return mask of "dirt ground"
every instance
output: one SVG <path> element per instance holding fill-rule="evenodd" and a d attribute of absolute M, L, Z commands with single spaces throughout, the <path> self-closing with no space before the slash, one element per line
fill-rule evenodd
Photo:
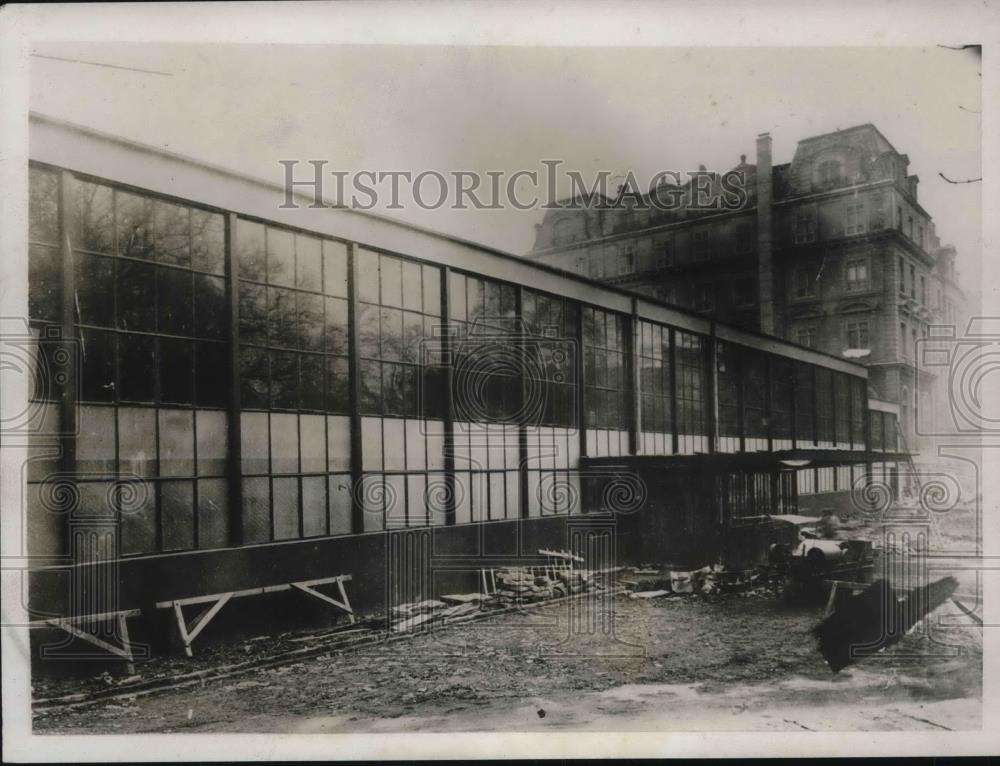
<path fill-rule="evenodd" d="M 853 730 L 980 729 L 982 674 L 981 637 L 949 602 L 897 645 L 836 675 L 827 668 L 808 633 L 821 616 L 822 608 L 791 608 L 770 594 L 754 593 L 746 595 L 678 596 L 645 601 L 621 597 L 560 603 L 451 626 L 377 646 L 326 654 L 281 666 L 203 682 L 196 686 L 36 713 L 36 733 L 473 731 L 478 730 L 791 730 Z M 174 670 L 205 666 L 208 656 L 174 663 Z M 36 697 L 59 691 L 58 684 L 36 689 Z M 944 620 L 964 627 L 941 628 Z"/>

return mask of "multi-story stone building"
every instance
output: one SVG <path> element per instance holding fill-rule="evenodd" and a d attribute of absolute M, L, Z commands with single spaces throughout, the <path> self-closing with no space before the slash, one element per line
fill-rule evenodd
<path fill-rule="evenodd" d="M 618 206 L 601 197 L 599 203 L 549 210 L 537 228 L 535 246 L 528 257 L 665 300 L 715 318 L 833 354 L 849 356 L 869 366 L 871 395 L 899 405 L 904 439 L 914 449 L 917 411 L 935 412 L 934 380 L 917 369 L 915 349 L 932 324 L 957 323 L 964 296 L 956 281 L 956 249 L 940 243 L 931 216 L 918 202 L 918 176 L 909 174 L 909 158 L 897 151 L 874 125 L 868 124 L 800 140 L 791 163 L 772 165 L 771 136 L 758 136 L 756 165 L 747 163 L 746 158 L 724 176 L 700 169 L 705 177 L 677 186 L 662 187 Z M 729 195 L 729 204 L 701 206 L 693 190 L 699 186 L 719 193 L 735 175 L 742 180 L 746 195 Z M 677 199 L 673 209 L 651 203 L 654 192 L 658 200 Z"/>

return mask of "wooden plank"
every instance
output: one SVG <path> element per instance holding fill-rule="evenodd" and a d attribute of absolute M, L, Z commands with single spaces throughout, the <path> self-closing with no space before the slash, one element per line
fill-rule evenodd
<path fill-rule="evenodd" d="M 132 657 L 130 651 L 116 646 L 99 638 L 92 634 L 78 628 L 74 625 L 68 622 L 61 622 L 58 620 L 51 620 L 49 624 L 53 627 L 60 628 L 69 634 L 119 657 L 131 661 Z"/>
<path fill-rule="evenodd" d="M 53 619 L 68 622 L 97 621 L 115 619 L 120 616 L 129 617 L 135 617 L 141 614 L 141 609 L 130 609 L 128 610 L 123 610 L 95 613 L 85 615 L 65 616 L 50 618 L 44 618 L 31 621 L 28 623 L 29 627 L 50 625 Z"/>

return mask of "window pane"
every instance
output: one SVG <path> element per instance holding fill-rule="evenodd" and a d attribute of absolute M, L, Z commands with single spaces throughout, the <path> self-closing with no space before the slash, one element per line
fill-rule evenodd
<path fill-rule="evenodd" d="M 324 300 L 323 296 L 302 292 L 297 293 L 298 337 L 299 348 L 312 351 L 324 351 Z"/>
<path fill-rule="evenodd" d="M 268 415 L 264 413 L 251 413 L 243 412 L 241 416 L 241 449 L 242 471 L 245 474 L 269 473 L 269 456 Z"/>
<path fill-rule="evenodd" d="M 270 403 L 271 407 L 282 409 L 295 409 L 298 405 L 297 385 L 298 377 L 297 361 L 298 355 L 293 352 L 270 352 Z"/>
<path fill-rule="evenodd" d="M 143 477 L 156 476 L 156 410 L 149 408 L 119 407 L 117 413 L 118 420 L 119 456 L 119 468 L 121 472 Z"/>
<path fill-rule="evenodd" d="M 314 415 L 300 415 L 299 420 L 301 455 L 301 472 L 325 473 L 327 463 L 325 450 L 326 446 L 325 417 Z"/>
<path fill-rule="evenodd" d="M 163 481 L 161 485 L 161 519 L 164 550 L 186 550 L 194 548 L 194 504 L 193 481 Z"/>
<path fill-rule="evenodd" d="M 225 223 L 222 215 L 194 209 L 191 212 L 192 252 L 192 265 L 194 269 L 223 275 L 225 267 Z"/>
<path fill-rule="evenodd" d="M 156 315 L 155 284 L 155 269 L 152 265 L 119 260 L 117 278 L 118 324 L 121 329 L 151 332 L 155 331 Z"/>
<path fill-rule="evenodd" d="M 381 364 L 373 361 L 362 361 L 360 365 L 360 398 L 359 407 L 363 413 L 380 413 L 382 408 L 381 399 Z"/>
<path fill-rule="evenodd" d="M 117 335 L 118 340 L 120 399 L 125 401 L 153 402 L 154 392 L 156 371 L 155 360 L 155 338 L 150 336 L 121 333 Z"/>
<path fill-rule="evenodd" d="M 76 466 L 79 473 L 113 473 L 115 469 L 115 412 L 113 407 L 79 406 L 78 411 L 78 426 Z"/>
<path fill-rule="evenodd" d="M 270 490 L 270 480 L 266 477 L 243 479 L 242 489 L 243 515 L 243 535 L 245 543 L 256 543 L 269 541 L 271 537 Z"/>
<path fill-rule="evenodd" d="M 116 388 L 115 373 L 115 333 L 93 330 L 81 330 L 80 335 L 80 349 L 82 373 L 80 383 L 80 398 L 85 401 L 102 401 L 109 402 L 114 400 Z"/>
<path fill-rule="evenodd" d="M 110 258 L 76 253 L 74 257 L 74 275 L 76 295 L 76 304 L 78 320 L 81 324 L 109 327 L 113 325 L 113 301 L 109 299 L 112 294 L 114 261 Z M 56 320 L 59 316 L 58 312 L 53 315 Z"/>
<path fill-rule="evenodd" d="M 323 278 L 324 292 L 329 295 L 347 298 L 347 246 L 343 243 L 328 241 L 324 241 L 322 246 L 324 259 L 324 269 Z"/>
<path fill-rule="evenodd" d="M 422 475 L 411 475 L 407 478 L 407 526 L 426 526 L 428 522 L 428 510 L 426 504 L 426 478 Z M 498 476 L 502 482 L 502 475 Z"/>
<path fill-rule="evenodd" d="M 310 237 L 295 235 L 296 273 L 296 286 L 305 289 L 318 292 L 322 291 L 322 267 L 321 244 L 320 240 Z"/>
<path fill-rule="evenodd" d="M 375 306 L 367 304 L 360 304 L 358 318 L 359 336 L 359 349 L 361 358 L 379 359 L 379 309 Z"/>
<path fill-rule="evenodd" d="M 403 307 L 417 311 L 422 311 L 421 267 L 419 264 L 407 261 L 402 261 L 402 267 Z"/>
<path fill-rule="evenodd" d="M 121 508 L 119 529 L 122 553 L 125 555 L 155 552 L 157 548 L 157 522 L 155 485 L 151 483 L 138 493 L 136 503 Z"/>
<path fill-rule="evenodd" d="M 198 480 L 198 548 L 210 548 L 227 546 L 229 539 L 229 503 L 227 481 L 223 479 Z"/>
<path fill-rule="evenodd" d="M 327 513 L 327 503 L 326 499 L 327 477 L 323 476 L 303 477 L 302 482 L 302 519 L 303 527 L 302 536 L 307 537 L 326 535 Z"/>
<path fill-rule="evenodd" d="M 240 348 L 240 377 L 241 405 L 245 408 L 263 408 L 269 406 L 269 376 L 268 355 L 265 350 L 245 346 Z"/>
<path fill-rule="evenodd" d="M 196 394 L 195 401 L 199 406 L 218 407 L 226 407 L 229 401 L 229 369 L 228 348 L 225 344 L 198 340 L 195 344 L 197 363 L 195 368 L 196 378 Z"/>
<path fill-rule="evenodd" d="M 294 286 L 295 273 L 294 258 L 294 242 L 292 233 L 284 230 L 267 227 L 267 271 L 269 283 L 287 286 Z"/>
<path fill-rule="evenodd" d="M 423 313 L 440 316 L 441 307 L 440 284 L 441 279 L 440 272 L 438 268 L 425 265 L 422 266 L 423 278 Z"/>
<path fill-rule="evenodd" d="M 379 303 L 379 257 L 376 253 L 359 247 L 355 252 L 357 261 L 356 270 L 358 277 L 358 293 L 360 301 L 375 304 Z"/>
<path fill-rule="evenodd" d="M 296 291 L 270 287 L 267 290 L 268 310 L 268 340 L 270 345 L 296 349 L 298 345 L 296 314 Z"/>
<path fill-rule="evenodd" d="M 156 255 L 158 262 L 190 267 L 191 262 L 189 208 L 157 200 L 154 204 Z"/>
<path fill-rule="evenodd" d="M 200 337 L 222 340 L 226 338 L 228 325 L 226 296 L 224 279 L 205 275 L 195 274 L 194 279 L 195 320 L 194 329 L 194 334 Z"/>
<path fill-rule="evenodd" d="M 153 259 L 153 211 L 152 200 L 125 192 L 116 192 L 116 210 L 118 249 L 120 255 L 137 258 Z"/>
<path fill-rule="evenodd" d="M 271 473 L 293 473 L 299 471 L 299 452 L 298 443 L 297 416 L 289 414 L 272 414 L 270 438 L 271 450 Z"/>
<path fill-rule="evenodd" d="M 299 537 L 299 487 L 297 478 L 275 478 L 273 482 L 273 512 L 274 540 L 291 539 Z"/>
<path fill-rule="evenodd" d="M 109 187 L 78 181 L 74 185 L 76 189 L 75 200 L 77 223 L 77 230 L 73 235 L 73 248 L 112 254 L 114 233 L 112 191 Z"/>
<path fill-rule="evenodd" d="M 406 374 L 410 368 L 399 364 L 384 363 L 382 367 L 382 413 L 387 414 L 401 415 L 406 414 L 406 397 L 407 393 Z"/>
<path fill-rule="evenodd" d="M 192 341 L 160 337 L 160 357 L 159 361 L 160 377 L 160 393 L 161 401 L 169 403 L 186 404 L 192 403 L 192 372 L 194 364 Z"/>
<path fill-rule="evenodd" d="M 362 477 L 362 488 L 360 493 L 363 507 L 363 532 L 378 531 L 384 529 L 384 516 L 385 488 L 383 476 L 377 473 L 376 475 L 366 475 Z"/>
<path fill-rule="evenodd" d="M 385 511 L 386 527 L 391 528 L 398 528 L 406 525 L 406 487 L 405 476 L 399 475 L 388 475 L 384 477 L 385 493 Z"/>
<path fill-rule="evenodd" d="M 421 348 L 424 336 L 424 319 L 423 315 L 411 312 L 403 312 L 402 355 L 402 360 L 415 363 L 420 361 L 422 352 Z"/>
<path fill-rule="evenodd" d="M 31 168 L 29 172 L 29 241 L 54 244 L 59 244 L 59 222 L 58 218 L 59 194 L 58 174 L 36 168 Z"/>
<path fill-rule="evenodd" d="M 227 417 L 225 412 L 200 410 L 196 412 L 197 474 L 202 475 L 222 475 L 226 473 L 226 462 L 228 446 L 228 436 Z"/>
<path fill-rule="evenodd" d="M 468 321 L 472 322 L 482 319 L 484 297 L 483 294 L 484 289 L 482 280 L 468 277 L 467 282 L 466 296 Z"/>
<path fill-rule="evenodd" d="M 307 410 L 325 410 L 324 380 L 326 363 L 326 357 L 319 354 L 299 354 L 299 408 Z"/>
<path fill-rule="evenodd" d="M 78 483 L 79 501 L 76 513 L 78 518 L 94 518 L 109 519 L 113 510 L 112 504 L 117 502 L 115 490 L 111 482 L 99 481 L 82 481 Z M 83 535 L 88 536 L 88 532 L 84 530 Z M 74 543 L 70 542 L 71 551 Z"/>
<path fill-rule="evenodd" d="M 406 455 L 406 469 L 411 470 L 422 470 L 426 468 L 426 454 L 427 430 L 423 422 L 418 420 L 406 420 L 405 425 Z"/>
<path fill-rule="evenodd" d="M 326 409 L 330 412 L 347 412 L 350 406 L 349 385 L 349 368 L 348 359 L 341 357 L 327 357 L 327 402 Z"/>
<path fill-rule="evenodd" d="M 327 298 L 325 302 L 325 326 L 326 350 L 331 353 L 346 355 L 348 350 L 348 304 L 346 300 L 335 298 Z"/>
<path fill-rule="evenodd" d="M 157 267 L 159 331 L 175 335 L 191 335 L 193 327 L 193 293 L 191 272 L 169 267 Z"/>
<path fill-rule="evenodd" d="M 239 276 L 248 279 L 259 281 L 265 281 L 265 246 L 264 225 L 239 219 L 236 226 L 235 247 L 239 265 Z"/>
<path fill-rule="evenodd" d="M 61 252 L 55 248 L 36 245 L 30 245 L 29 250 L 29 318 L 58 322 L 61 318 L 61 285 L 62 281 L 61 266 Z"/>
<path fill-rule="evenodd" d="M 402 343 L 403 333 L 402 328 L 403 324 L 402 317 L 403 312 L 397 309 L 389 308 L 381 308 L 380 342 L 381 359 L 397 361 L 402 359 Z"/>
<path fill-rule="evenodd" d="M 240 339 L 244 342 L 262 345 L 267 344 L 267 332 L 268 310 L 266 287 L 242 281 L 239 285 L 239 315 Z"/>
<path fill-rule="evenodd" d="M 327 417 L 328 470 L 333 471 L 350 469 L 350 421 L 348 417 L 334 417 Z"/>
<path fill-rule="evenodd" d="M 451 271 L 449 281 L 449 297 L 451 318 L 463 321 L 467 319 L 466 306 L 465 284 L 466 280 L 464 275 L 453 272 Z"/>
<path fill-rule="evenodd" d="M 385 470 L 402 470 L 406 469 L 405 456 L 405 420 L 385 418 L 383 422 L 383 463 Z"/>
<path fill-rule="evenodd" d="M 160 476 L 187 476 L 195 474 L 193 412 L 185 410 L 160 409 L 158 413 L 159 423 Z"/>
<path fill-rule="evenodd" d="M 337 475 L 330 475 L 328 480 L 329 502 L 329 534 L 333 535 L 348 534 L 352 532 L 351 518 L 352 508 L 352 494 L 350 488 L 351 479 L 349 474 L 341 474 Z"/>
<path fill-rule="evenodd" d="M 361 423 L 362 432 L 361 436 L 362 448 L 362 467 L 366 470 L 382 470 L 382 419 L 375 417 L 364 417 Z"/>

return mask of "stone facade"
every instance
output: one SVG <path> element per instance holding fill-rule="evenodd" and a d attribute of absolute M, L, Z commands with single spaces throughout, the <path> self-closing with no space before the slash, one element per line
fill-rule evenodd
<path fill-rule="evenodd" d="M 933 412 L 941 395 L 931 378 L 915 370 L 915 340 L 927 337 L 929 325 L 959 323 L 964 299 L 955 277 L 955 248 L 941 244 L 929 213 L 918 203 L 918 177 L 909 173 L 909 157 L 898 152 L 874 125 L 867 124 L 799 141 L 792 163 L 771 166 L 771 136 L 758 136 L 756 165 L 742 161 L 725 175 L 705 172 L 707 186 L 718 190 L 732 174 L 740 174 L 746 193 L 740 203 L 720 209 L 697 209 L 692 192 L 694 182 L 655 190 L 659 199 L 675 198 L 681 201 L 673 210 L 659 210 L 644 196 L 645 204 L 600 202 L 547 211 L 528 257 L 636 291 L 732 323 L 840 356 L 847 352 L 869 366 L 871 395 L 900 405 L 907 445 L 917 447 L 914 426 L 917 407 Z"/>

